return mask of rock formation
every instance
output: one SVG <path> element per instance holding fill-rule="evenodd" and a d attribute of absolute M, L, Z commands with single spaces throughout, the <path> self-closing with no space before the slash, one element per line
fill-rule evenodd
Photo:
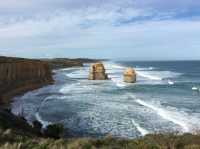
<path fill-rule="evenodd" d="M 16 116 L 11 112 L 9 103 L 11 102 L 11 99 L 15 96 L 41 87 L 53 83 L 52 73 L 51 70 L 56 69 L 69 67 L 76 66 L 83 66 L 83 63 L 87 62 L 88 63 L 92 62 L 96 62 L 96 60 L 88 59 L 49 59 L 33 60 L 31 59 L 17 58 L 0 56 L 0 125 L 1 129 L 9 130 L 14 130 L 12 136 L 16 136 L 16 132 L 21 136 L 19 137 L 26 135 L 31 137 L 36 136 L 46 135 L 49 137 L 59 138 L 63 131 L 63 127 L 59 124 L 55 124 L 47 127 L 48 129 L 44 133 L 46 134 L 41 134 L 40 129 L 41 131 L 42 125 L 40 122 L 36 121 L 33 122 L 33 126 L 30 126 L 28 122 L 22 117 L 24 115 Z"/>
<path fill-rule="evenodd" d="M 132 68 L 127 68 L 124 72 L 123 77 L 124 75 L 124 82 L 131 83 L 135 83 L 136 81 L 136 73 L 134 69 Z"/>
<path fill-rule="evenodd" d="M 104 80 L 108 79 L 108 77 L 106 73 L 105 74 L 105 69 L 103 64 L 101 63 L 94 63 L 96 64 L 92 64 L 90 67 L 89 76 L 89 80 Z"/>
<path fill-rule="evenodd" d="M 25 91 L 31 90 L 42 86 L 53 82 L 51 71 L 51 70 L 48 63 L 38 60 L 33 60 L 17 58 L 0 57 L 0 103 L 9 102 L 8 100 L 15 95 L 21 93 Z"/>

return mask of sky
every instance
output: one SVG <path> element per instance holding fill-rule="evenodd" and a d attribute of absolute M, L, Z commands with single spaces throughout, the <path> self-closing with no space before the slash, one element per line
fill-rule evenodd
<path fill-rule="evenodd" d="M 172 60 L 193 59 L 200 60 L 200 1 L 196 0 L 42 0 L 38 1 L 34 0 L 0 0 L 0 55 L 34 58 L 39 58 L 68 57 L 72 58 L 77 57 L 100 58 L 119 59 L 144 60 Z"/>

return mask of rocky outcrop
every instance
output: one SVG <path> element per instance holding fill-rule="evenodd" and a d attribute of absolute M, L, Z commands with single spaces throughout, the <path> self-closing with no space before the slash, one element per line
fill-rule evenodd
<path fill-rule="evenodd" d="M 123 77 L 124 75 L 124 82 L 131 83 L 135 83 L 136 81 L 136 73 L 134 69 L 132 68 L 127 68 L 124 72 Z"/>
<path fill-rule="evenodd" d="M 31 127 L 28 122 L 22 117 L 16 116 L 11 112 L 9 104 L 12 98 L 17 95 L 53 83 L 52 74 L 51 70 L 54 69 L 70 67 L 77 66 L 83 66 L 83 63 L 95 62 L 97 60 L 87 59 L 47 59 L 35 60 L 19 58 L 3 57 L 0 56 L 0 129 L 10 129 L 15 131 L 22 136 L 26 134 L 29 136 L 35 135 L 38 136 L 43 135 L 40 131 L 42 126 L 40 122 L 35 121 Z M 60 137 L 62 130 L 62 126 L 57 124 L 49 126 L 47 131 L 45 132 L 45 136 L 52 137 Z"/>
<path fill-rule="evenodd" d="M 20 93 L 37 88 L 42 86 L 53 82 L 51 71 L 47 62 L 45 62 L 38 60 L 33 60 L 17 58 L 0 57 L 0 103 L 4 103 L 9 102 L 9 99 L 14 96 Z"/>
<path fill-rule="evenodd" d="M 106 73 L 105 74 L 105 69 L 103 64 L 101 63 L 94 63 L 96 64 L 92 64 L 90 67 L 89 76 L 89 80 L 104 80 L 108 79 L 108 77 Z"/>
<path fill-rule="evenodd" d="M 19 132 L 22 132 L 28 134 L 40 135 L 40 130 L 38 130 L 29 125 L 27 121 L 24 118 L 16 116 L 9 111 L 1 109 L 0 110 L 0 129 L 10 129 L 15 130 Z"/>

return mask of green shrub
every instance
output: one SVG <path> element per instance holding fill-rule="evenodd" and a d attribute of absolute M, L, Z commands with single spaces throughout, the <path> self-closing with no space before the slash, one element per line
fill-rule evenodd
<path fill-rule="evenodd" d="M 44 134 L 46 137 L 50 137 L 53 138 L 58 139 L 62 137 L 64 132 L 64 126 L 61 124 L 50 124 L 50 126 L 49 124 L 45 130 L 44 129 Z"/>
<path fill-rule="evenodd" d="M 0 130 L 0 149 L 200 149 L 200 135 L 184 134 L 183 135 L 166 133 L 164 134 L 154 134 L 145 136 L 138 139 L 127 139 L 115 138 L 111 136 L 107 136 L 103 138 L 97 138 L 99 139 L 91 138 L 77 138 L 65 139 L 67 138 L 57 139 L 57 138 L 62 136 L 64 128 L 61 124 L 55 124 L 53 125 L 49 125 L 45 131 L 47 138 L 41 136 L 33 135 L 27 135 L 26 133 L 22 133 L 17 130 L 10 129 L 4 130 Z"/>
<path fill-rule="evenodd" d="M 38 121 L 36 120 L 34 121 L 33 122 L 33 128 L 37 130 L 39 132 L 40 132 L 42 128 L 42 124 Z"/>

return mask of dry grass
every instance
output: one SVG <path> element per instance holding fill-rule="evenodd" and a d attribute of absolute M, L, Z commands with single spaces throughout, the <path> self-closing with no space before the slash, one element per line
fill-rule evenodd
<path fill-rule="evenodd" d="M 200 135 L 196 134 L 197 135 L 187 134 L 179 135 L 172 133 L 171 133 L 148 135 L 142 138 L 138 139 L 128 140 L 130 139 L 117 139 L 110 136 L 105 137 L 100 139 L 85 138 L 69 139 L 60 139 L 44 138 L 35 136 L 35 137 L 24 135 L 20 133 L 20 134 L 16 131 L 9 129 L 5 130 L 0 130 L 0 149 L 200 149 Z"/>

